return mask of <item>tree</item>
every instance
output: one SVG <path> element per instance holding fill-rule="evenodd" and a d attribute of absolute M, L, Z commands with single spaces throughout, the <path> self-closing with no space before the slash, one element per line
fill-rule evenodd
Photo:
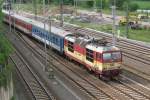
<path fill-rule="evenodd" d="M 130 9 L 128 10 L 132 11 L 136 11 L 139 7 L 138 4 L 132 3 L 129 5 Z"/>
<path fill-rule="evenodd" d="M 0 24 L 2 23 L 3 18 L 2 9 L 2 5 L 4 1 L 5 0 L 0 0 Z M 2 25 L 0 25 L 0 26 L 1 29 Z"/>
<path fill-rule="evenodd" d="M 110 5 L 112 5 L 116 4 L 118 10 L 119 9 L 123 9 L 123 7 L 124 3 L 130 1 L 128 0 L 111 0 L 109 1 Z M 117 2 L 114 2 L 115 1 Z"/>

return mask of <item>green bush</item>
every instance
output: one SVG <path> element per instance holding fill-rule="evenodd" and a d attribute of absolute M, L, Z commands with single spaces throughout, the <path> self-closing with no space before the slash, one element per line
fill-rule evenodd
<path fill-rule="evenodd" d="M 128 6 L 130 7 L 130 11 L 136 11 L 138 8 L 139 10 L 139 8 L 138 4 L 132 3 Z"/>

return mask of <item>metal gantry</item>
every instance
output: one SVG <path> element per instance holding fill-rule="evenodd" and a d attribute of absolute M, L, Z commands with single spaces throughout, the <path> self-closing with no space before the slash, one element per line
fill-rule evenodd
<path fill-rule="evenodd" d="M 116 22 L 116 0 L 114 0 L 114 3 L 112 7 L 112 17 L 113 21 L 112 28 L 112 35 L 113 33 L 112 42 L 113 46 L 117 45 L 116 44 L 115 34 L 116 32 L 116 25 L 117 27 Z"/>
<path fill-rule="evenodd" d="M 46 11 L 46 9 L 45 0 L 43 0 L 43 15 L 45 15 Z"/>
<path fill-rule="evenodd" d="M 9 27 L 10 27 L 9 31 L 11 32 L 12 28 L 11 30 L 11 1 L 7 2 L 9 3 L 7 9 L 8 7 L 9 13 Z"/>
<path fill-rule="evenodd" d="M 46 39 L 46 33 L 45 35 L 45 39 L 44 37 L 45 43 L 44 41 L 45 53 L 45 66 L 43 67 L 43 71 L 45 71 L 47 66 L 47 52 Z M 44 30 L 46 30 L 46 20 L 43 22 L 44 26 Z"/>
<path fill-rule="evenodd" d="M 103 6 L 103 0 L 101 0 L 100 7 L 100 15 L 102 18 L 103 14 L 102 15 L 103 10 L 102 12 Z"/>
<path fill-rule="evenodd" d="M 61 19 L 60 26 L 63 27 L 64 21 L 63 12 L 64 14 L 63 6 L 63 2 L 64 4 L 63 0 L 61 0 L 60 5 L 60 12 L 61 16 L 59 17 L 61 17 L 60 21 Z"/>
<path fill-rule="evenodd" d="M 37 1 L 35 0 L 32 1 L 33 5 L 34 18 L 37 19 Z"/>
<path fill-rule="evenodd" d="M 126 22 L 127 20 L 126 27 L 126 38 L 130 37 L 129 36 L 128 32 L 129 34 L 129 11 L 128 2 L 126 5 Z"/>

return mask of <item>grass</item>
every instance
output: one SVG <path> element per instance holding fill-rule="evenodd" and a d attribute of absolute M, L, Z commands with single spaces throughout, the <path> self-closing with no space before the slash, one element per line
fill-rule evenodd
<path fill-rule="evenodd" d="M 140 9 L 150 9 L 150 1 L 145 1 L 137 0 L 133 0 L 132 2 L 139 5 Z"/>
<path fill-rule="evenodd" d="M 129 39 L 137 40 L 146 42 L 150 42 L 150 31 L 149 33 L 150 30 L 146 29 L 148 30 L 145 29 L 144 31 L 144 29 L 138 30 L 129 29 Z M 126 33 L 126 29 L 125 31 L 126 27 L 124 26 L 120 26 L 122 27 L 119 27 L 121 34 L 121 36 L 125 37 Z"/>
<path fill-rule="evenodd" d="M 93 29 L 100 31 L 107 32 L 107 33 L 111 33 L 112 31 L 112 25 L 104 25 L 100 24 L 88 23 L 83 23 L 79 21 L 73 20 L 68 23 L 79 25 L 79 26 Z M 145 30 L 143 29 L 139 30 L 135 30 L 129 29 L 129 38 L 132 39 L 146 42 L 150 42 L 150 35 L 149 30 Z M 126 35 L 126 29 L 125 31 L 126 27 L 124 26 L 119 26 L 119 28 L 117 29 L 119 29 L 121 34 L 119 34 L 123 37 L 127 36 Z M 69 20 L 68 16 L 66 19 L 65 17 L 65 21 L 68 21 Z"/>
<path fill-rule="evenodd" d="M 132 39 L 146 42 L 150 42 L 150 35 L 149 30 L 131 30 L 130 28 L 129 33 L 129 38 Z M 84 23 L 74 20 L 72 21 L 71 21 L 68 23 L 76 24 L 82 27 L 86 27 L 101 31 L 107 32 L 110 33 L 112 32 L 112 26 L 110 25 L 92 24 L 94 23 Z M 32 9 L 32 4 L 29 4 L 28 6 L 25 4 L 21 4 L 23 5 L 19 7 L 22 7 L 18 9 L 20 10 L 27 11 L 33 13 L 31 9 Z M 121 37 L 122 35 L 124 38 L 125 34 L 125 27 L 123 26 L 119 26 L 119 29 L 121 33 Z M 111 10 L 109 9 L 103 9 L 103 12 L 107 14 L 111 14 Z M 117 10 L 117 15 L 125 15 L 125 13 L 126 12 L 122 11 Z M 42 5 L 40 4 L 38 5 L 38 9 L 39 11 L 37 12 L 42 12 Z M 50 9 L 54 9 L 58 8 L 58 6 L 52 5 L 51 4 Z M 88 10 L 82 7 L 78 7 L 78 9 L 86 10 Z M 69 19 L 70 21 L 70 18 L 65 18 L 65 20 L 67 23 Z M 88 9 L 89 11 L 93 11 L 93 9 Z M 15 6 L 15 10 L 17 8 L 16 4 Z M 133 2 L 135 2 L 134 0 Z"/>
<path fill-rule="evenodd" d="M 124 16 L 125 15 L 125 11 L 117 10 L 116 9 L 116 14 L 119 16 Z M 103 9 L 103 13 L 106 14 L 112 15 L 112 10 L 110 9 Z"/>

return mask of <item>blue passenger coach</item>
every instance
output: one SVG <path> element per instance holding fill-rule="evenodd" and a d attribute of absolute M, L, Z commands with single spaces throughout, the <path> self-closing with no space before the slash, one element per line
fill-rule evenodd
<path fill-rule="evenodd" d="M 43 23 L 37 23 L 39 24 L 33 23 L 32 26 L 32 36 L 37 39 L 41 41 L 42 42 L 46 42 L 46 44 L 51 46 L 53 48 L 57 50 L 61 53 L 65 52 L 64 51 L 64 37 L 69 34 L 72 34 L 66 31 L 64 31 L 60 29 L 53 27 L 51 27 L 51 33 L 49 30 L 49 26 L 47 25 L 45 25 L 45 29 L 44 31 L 44 27 Z"/>

